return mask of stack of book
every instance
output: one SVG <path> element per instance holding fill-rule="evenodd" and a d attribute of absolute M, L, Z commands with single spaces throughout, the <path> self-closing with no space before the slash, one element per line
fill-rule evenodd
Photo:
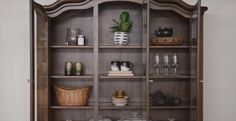
<path fill-rule="evenodd" d="M 134 75 L 132 71 L 109 71 L 108 76 L 134 76 Z"/>

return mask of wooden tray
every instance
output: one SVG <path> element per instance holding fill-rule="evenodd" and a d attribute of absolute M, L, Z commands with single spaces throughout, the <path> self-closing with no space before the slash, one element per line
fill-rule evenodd
<path fill-rule="evenodd" d="M 181 45 L 183 41 L 183 39 L 182 38 L 174 37 L 155 37 L 157 38 L 152 38 L 150 42 L 150 45 L 155 45 L 153 46 L 161 45 L 168 46 Z"/>

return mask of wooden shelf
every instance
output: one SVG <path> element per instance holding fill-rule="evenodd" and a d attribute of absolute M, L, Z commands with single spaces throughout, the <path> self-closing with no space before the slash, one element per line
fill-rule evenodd
<path fill-rule="evenodd" d="M 101 49 L 145 49 L 146 47 L 147 46 L 135 45 L 120 46 L 110 45 L 103 45 L 98 47 Z M 55 49 L 92 49 L 95 47 L 93 46 L 74 46 L 58 45 L 52 45 L 54 46 L 50 46 L 50 48 Z M 190 47 L 191 46 L 149 46 L 150 49 L 189 49 Z M 192 48 L 196 49 L 197 47 L 198 46 L 193 46 Z M 40 47 L 43 48 L 45 48 L 45 46 Z"/>
<path fill-rule="evenodd" d="M 124 78 L 131 79 L 144 79 L 147 77 L 145 76 L 101 76 L 98 78 L 103 79 L 120 79 Z M 189 76 L 151 76 L 148 78 L 155 79 L 188 79 L 191 77 Z"/>
<path fill-rule="evenodd" d="M 92 75 L 84 76 L 64 76 L 58 75 L 55 75 L 51 76 L 51 78 L 56 79 L 91 79 L 94 77 Z"/>
<path fill-rule="evenodd" d="M 51 106 L 51 109 L 92 109 L 95 107 L 91 106 Z"/>
<path fill-rule="evenodd" d="M 189 76 L 180 76 L 182 75 L 176 76 L 152 76 L 152 75 L 148 78 L 155 79 L 188 79 L 191 77 Z"/>
<path fill-rule="evenodd" d="M 106 110 L 134 110 L 143 109 L 147 107 L 135 106 L 126 106 L 122 107 L 110 106 L 103 106 L 99 107 L 99 109 Z M 170 110 L 175 109 L 173 110 L 177 109 L 178 110 L 183 109 L 187 109 L 191 108 L 190 106 L 151 106 L 150 109 L 153 110 Z M 95 107 L 91 106 L 51 106 L 51 109 L 92 109 Z M 194 109 L 197 107 L 192 107 L 193 110 Z"/>
<path fill-rule="evenodd" d="M 147 107 L 135 106 L 126 106 L 122 107 L 110 106 L 106 106 L 102 107 L 99 107 L 99 109 L 114 110 L 130 110 L 143 109 Z M 188 109 L 192 107 L 188 106 L 151 106 L 150 109 L 153 110 L 162 110 L 167 109 L 165 110 L 174 109 Z"/>
<path fill-rule="evenodd" d="M 52 45 L 54 46 L 49 46 L 53 49 L 92 49 L 95 47 L 91 46 L 73 46 L 59 45 Z"/>
<path fill-rule="evenodd" d="M 153 49 L 188 49 L 191 47 L 189 46 L 151 46 L 148 48 Z"/>
<path fill-rule="evenodd" d="M 142 109 L 142 107 L 134 106 L 125 106 L 121 107 L 115 106 L 102 106 L 104 107 L 99 107 L 99 109 L 112 110 L 133 110 Z"/>
<path fill-rule="evenodd" d="M 146 47 L 147 46 L 137 45 L 132 45 L 122 46 L 108 45 L 102 45 L 98 47 L 101 49 L 145 49 Z M 190 47 L 191 46 L 149 46 L 150 49 L 189 49 Z M 193 48 L 198 48 L 195 46 L 191 47 Z"/>
<path fill-rule="evenodd" d="M 151 109 L 154 110 L 164 110 L 167 109 L 165 110 L 176 109 L 188 109 L 192 107 L 188 106 L 152 106 Z"/>
<path fill-rule="evenodd" d="M 94 77 L 92 75 L 80 76 L 71 76 L 57 75 L 53 75 L 49 77 L 52 77 L 50 78 L 57 79 L 90 79 Z M 100 79 L 144 79 L 147 77 L 145 76 L 99 76 Z M 191 77 L 189 76 L 151 76 L 148 78 L 153 79 L 188 79 Z M 45 77 L 44 75 L 43 77 Z"/>
<path fill-rule="evenodd" d="M 109 45 L 102 45 L 98 47 L 101 49 L 142 49 L 146 48 L 146 46 L 138 45 L 131 45 L 123 46 Z"/>
<path fill-rule="evenodd" d="M 143 79 L 146 77 L 144 76 L 101 76 L 98 78 L 103 79 L 123 79 L 121 78 L 126 79 Z"/>

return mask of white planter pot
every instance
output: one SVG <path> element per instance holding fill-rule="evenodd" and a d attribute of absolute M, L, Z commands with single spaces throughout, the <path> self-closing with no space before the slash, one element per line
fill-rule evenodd
<path fill-rule="evenodd" d="M 127 45 L 128 41 L 128 33 L 126 32 L 114 32 L 114 44 L 117 45 Z"/>

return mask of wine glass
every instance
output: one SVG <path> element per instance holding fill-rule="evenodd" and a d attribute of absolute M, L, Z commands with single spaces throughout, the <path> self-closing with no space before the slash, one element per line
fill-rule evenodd
<path fill-rule="evenodd" d="M 158 77 L 160 74 L 160 69 L 162 65 L 160 61 L 160 58 L 159 54 L 156 54 L 154 58 L 154 65 L 155 69 L 155 73 Z"/>
<path fill-rule="evenodd" d="M 176 53 L 175 53 L 172 58 L 172 63 L 173 71 L 174 75 L 177 75 L 177 69 L 179 65 L 178 62 L 178 58 Z"/>
<path fill-rule="evenodd" d="M 169 58 L 168 52 L 167 54 L 165 54 L 163 58 L 164 58 L 163 66 L 164 68 L 164 73 L 165 75 L 169 75 L 170 59 Z"/>

